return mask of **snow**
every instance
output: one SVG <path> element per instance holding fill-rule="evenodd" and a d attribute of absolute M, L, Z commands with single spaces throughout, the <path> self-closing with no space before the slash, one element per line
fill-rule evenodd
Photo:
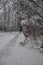
<path fill-rule="evenodd" d="M 11 48 L 10 45 L 7 50 L 5 49 L 7 51 L 3 51 L 2 54 L 0 65 L 43 65 L 43 55 L 36 51 L 34 51 L 36 50 L 25 46 L 24 47 L 20 45 L 20 42 L 23 42 L 25 37 L 24 38 L 23 34 L 21 34 L 18 36 L 18 40 L 16 36 L 16 39 L 15 37 L 16 43 L 13 39 L 11 43 L 12 44 Z M 14 44 L 15 42 L 15 46 Z M 4 54 L 4 55 L 3 56 L 3 54 Z"/>
<path fill-rule="evenodd" d="M 18 63 L 18 64 L 19 65 L 43 65 L 43 55 L 42 55 L 38 52 L 31 48 L 27 47 L 23 46 L 25 47 L 20 46 L 20 42 L 22 41 L 23 43 L 24 37 L 22 33 L 19 37 L 19 38 L 17 42 L 13 51 L 16 51 L 12 53 L 14 54 L 13 55 L 15 59 L 15 61 L 13 62 Z M 16 64 L 14 64 L 16 65 L 18 65 Z"/>
<path fill-rule="evenodd" d="M 0 33 L 0 50 L 5 46 L 14 38 L 17 33 L 13 32 L 14 33 Z"/>

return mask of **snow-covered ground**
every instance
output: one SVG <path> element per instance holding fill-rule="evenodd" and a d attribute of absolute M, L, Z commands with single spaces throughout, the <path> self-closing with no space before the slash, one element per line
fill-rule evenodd
<path fill-rule="evenodd" d="M 43 65 L 43 54 L 42 54 L 38 52 L 34 49 L 26 46 L 25 44 L 24 48 L 21 44 L 20 46 L 20 42 L 23 42 L 24 41 L 24 37 L 23 34 L 21 34 L 18 36 L 16 36 L 15 41 L 13 38 L 12 42 L 8 43 L 12 45 L 8 45 L 8 47 L 5 47 L 7 48 L 3 50 L 0 54 L 0 65 Z M 18 37 L 18 39 L 16 38 Z M 14 43 L 15 43 L 15 44 L 14 45 Z"/>
<path fill-rule="evenodd" d="M 0 37 L 1 37 L 11 34 L 15 34 L 16 33 L 17 35 L 17 32 L 0 32 Z"/>
<path fill-rule="evenodd" d="M 14 32 L 12 33 L 0 33 L 0 50 L 4 48 L 3 47 L 7 45 L 16 35 L 18 33 Z"/>

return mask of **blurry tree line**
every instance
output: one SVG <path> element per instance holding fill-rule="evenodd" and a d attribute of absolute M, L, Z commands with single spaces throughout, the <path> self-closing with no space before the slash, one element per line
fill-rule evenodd
<path fill-rule="evenodd" d="M 4 29 L 3 30 L 3 31 L 7 31 L 12 30 L 12 31 L 17 30 L 21 29 L 20 28 L 21 21 L 26 19 L 30 20 L 29 19 L 32 21 L 34 20 L 34 16 L 36 18 L 35 21 L 36 21 L 38 15 L 39 19 L 38 18 L 37 22 L 41 28 L 43 33 L 43 0 L 0 0 L 0 30 Z M 41 19 L 41 20 L 40 21 L 40 19 Z M 37 24 L 36 23 L 36 25 L 37 25 Z"/>

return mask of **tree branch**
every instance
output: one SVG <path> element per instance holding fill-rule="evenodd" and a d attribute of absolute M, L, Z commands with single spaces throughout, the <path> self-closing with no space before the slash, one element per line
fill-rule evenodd
<path fill-rule="evenodd" d="M 28 0 L 33 3 L 38 7 L 40 7 L 37 3 L 32 0 Z"/>
<path fill-rule="evenodd" d="M 37 3 L 32 0 L 28 0 L 33 3 L 38 7 L 43 9 L 43 8 L 38 5 Z M 31 10 L 36 13 L 43 19 L 43 17 L 40 13 L 35 11 L 36 10 Z"/>
<path fill-rule="evenodd" d="M 43 17 L 40 13 L 35 11 L 36 10 L 31 10 L 36 13 L 43 19 Z"/>

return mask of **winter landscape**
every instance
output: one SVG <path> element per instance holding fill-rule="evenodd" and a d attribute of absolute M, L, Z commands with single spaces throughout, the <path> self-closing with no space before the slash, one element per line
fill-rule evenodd
<path fill-rule="evenodd" d="M 43 0 L 0 0 L 0 65 L 43 65 Z"/>

